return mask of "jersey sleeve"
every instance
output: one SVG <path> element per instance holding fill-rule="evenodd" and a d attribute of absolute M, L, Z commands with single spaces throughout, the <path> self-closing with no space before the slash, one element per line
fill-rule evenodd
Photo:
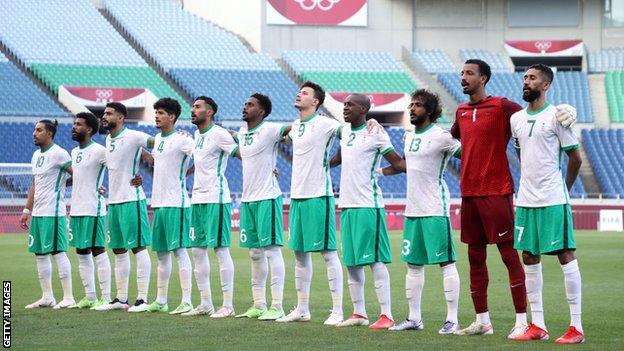
<path fill-rule="evenodd" d="M 228 154 L 233 156 L 236 152 L 238 148 L 237 144 L 228 131 L 224 130 L 219 135 L 219 140 L 218 144 L 219 148 L 226 152 Z"/>
<path fill-rule="evenodd" d="M 324 121 L 326 130 L 328 135 L 335 135 L 339 137 L 341 137 L 337 134 L 342 130 L 342 124 L 338 121 L 332 118 L 325 116 L 320 116 L 325 119 Z"/>
<path fill-rule="evenodd" d="M 188 156 L 191 156 L 194 149 L 194 139 L 188 136 L 185 135 L 181 137 L 181 148 L 182 152 Z"/>
<path fill-rule="evenodd" d="M 519 111 L 523 108 L 518 104 L 512 101 L 505 98 L 501 98 L 501 104 L 503 112 L 507 119 L 510 119 L 513 115 L 514 114 Z"/>
<path fill-rule="evenodd" d="M 519 115 L 516 113 L 515 113 L 511 116 L 510 121 L 510 127 L 513 139 L 518 137 L 518 131 L 517 126 L 518 128 L 518 123 Z"/>
<path fill-rule="evenodd" d="M 134 140 L 137 146 L 144 147 L 142 148 L 147 148 L 149 139 L 152 138 L 149 134 L 143 132 L 137 131 L 136 131 L 134 136 Z"/>
<path fill-rule="evenodd" d="M 391 142 L 390 138 L 388 134 L 385 130 L 380 130 L 377 134 L 376 147 L 380 152 L 383 156 L 390 152 L 394 150 L 394 148 Z"/>
<path fill-rule="evenodd" d="M 461 150 L 461 142 L 453 137 L 451 133 L 445 130 L 443 130 L 441 135 L 443 142 L 443 148 L 444 152 L 448 152 L 454 155 L 458 154 Z"/>
<path fill-rule="evenodd" d="M 61 150 L 57 153 L 55 157 L 56 159 L 55 161 L 57 165 L 58 165 L 64 170 L 70 167 L 71 165 L 72 158 L 66 150 L 61 148 Z"/>
<path fill-rule="evenodd" d="M 565 151 L 575 150 L 579 148 L 579 145 L 577 137 L 572 128 L 564 128 L 561 124 L 557 122 L 556 118 L 553 117 L 552 123 L 554 124 L 555 132 L 560 142 L 561 149 Z"/>

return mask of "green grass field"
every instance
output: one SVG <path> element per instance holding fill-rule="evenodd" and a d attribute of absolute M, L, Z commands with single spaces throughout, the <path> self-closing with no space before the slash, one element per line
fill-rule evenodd
<path fill-rule="evenodd" d="M 119 311 L 101 312 L 78 310 L 55 311 L 51 309 L 25 310 L 23 306 L 41 297 L 33 256 L 26 251 L 26 235 L 0 235 L 0 279 L 12 281 L 12 306 L 13 348 L 23 350 L 42 349 L 46 350 L 123 349 L 233 349 L 237 350 L 284 349 L 296 350 L 311 349 L 336 350 L 396 350 L 419 348 L 427 350 L 470 349 L 493 350 L 526 348 L 531 349 L 590 349 L 594 350 L 617 349 L 623 340 L 620 328 L 624 319 L 624 258 L 624 236 L 619 233 L 577 232 L 578 254 L 583 282 L 583 323 L 588 342 L 581 346 L 560 347 L 552 342 L 566 329 L 569 320 L 561 270 L 555 258 L 544 257 L 544 301 L 546 321 L 552 341 L 524 343 L 509 341 L 505 338 L 515 319 L 505 270 L 495 247 L 490 248 L 489 268 L 490 272 L 489 305 L 495 331 L 493 336 L 475 337 L 439 336 L 437 331 L 444 320 L 446 308 L 443 296 L 440 270 L 438 266 L 427 267 L 423 305 L 424 331 L 396 333 L 385 331 L 372 331 L 364 327 L 339 329 L 322 325 L 331 306 L 324 265 L 319 254 L 314 257 L 315 270 L 311 298 L 312 321 L 308 323 L 283 324 L 237 319 L 216 320 L 208 318 L 188 318 L 158 314 L 131 314 Z M 397 321 L 407 316 L 407 306 L 404 294 L 405 265 L 399 260 L 400 232 L 392 232 L 391 239 L 395 263 L 390 265 L 394 316 Z M 234 248 L 232 252 L 235 265 L 235 309 L 241 313 L 251 304 L 250 265 L 246 250 Z M 466 248 L 455 236 L 462 289 L 460 300 L 460 323 L 466 327 L 474 318 L 469 288 Z M 294 283 L 294 258 L 291 252 L 284 250 L 286 265 L 285 310 L 297 305 Z M 367 276 L 367 311 L 372 320 L 379 313 L 369 270 Z M 75 296 L 77 300 L 83 297 L 75 253 L 71 251 Z M 180 291 L 175 267 L 170 286 L 169 304 L 175 306 L 179 303 Z M 211 255 L 213 299 L 218 307 L 221 299 L 215 260 Z M 156 260 L 153 258 L 153 271 L 149 298 L 154 299 L 156 291 Z M 351 314 L 345 271 L 344 315 Z M 56 270 L 54 276 L 55 298 L 62 298 Z M 130 295 L 132 300 L 136 293 L 135 277 L 131 276 Z M 198 304 L 199 294 L 194 286 L 193 301 Z"/>

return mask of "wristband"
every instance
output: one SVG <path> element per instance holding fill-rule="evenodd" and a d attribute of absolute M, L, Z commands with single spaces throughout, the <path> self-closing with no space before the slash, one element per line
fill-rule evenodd
<path fill-rule="evenodd" d="M 27 209 L 29 208 L 24 208 L 22 212 L 24 214 L 31 214 L 31 210 Z"/>
<path fill-rule="evenodd" d="M 375 171 L 375 173 L 379 176 L 384 176 L 383 171 L 383 169 L 381 168 L 377 168 Z"/>

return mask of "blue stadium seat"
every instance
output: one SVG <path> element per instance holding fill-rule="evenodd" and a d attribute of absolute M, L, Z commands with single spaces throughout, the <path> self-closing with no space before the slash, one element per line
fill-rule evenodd
<path fill-rule="evenodd" d="M 426 69 L 428 73 L 432 74 L 445 73 L 452 73 L 458 71 L 454 66 L 452 61 L 447 53 L 441 49 L 435 49 L 431 50 L 423 49 L 416 49 L 412 54 L 412 59 L 420 63 Z"/>
<path fill-rule="evenodd" d="M 513 68 L 510 66 L 509 61 L 502 54 L 481 49 L 460 49 L 460 56 L 463 62 L 469 59 L 480 59 L 486 61 L 490 65 L 492 72 L 512 72 Z"/>

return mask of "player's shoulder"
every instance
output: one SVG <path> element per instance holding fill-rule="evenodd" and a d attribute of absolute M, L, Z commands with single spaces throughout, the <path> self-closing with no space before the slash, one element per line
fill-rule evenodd
<path fill-rule="evenodd" d="M 510 123 L 513 125 L 526 118 L 527 117 L 526 108 L 514 112 L 510 118 Z"/>

